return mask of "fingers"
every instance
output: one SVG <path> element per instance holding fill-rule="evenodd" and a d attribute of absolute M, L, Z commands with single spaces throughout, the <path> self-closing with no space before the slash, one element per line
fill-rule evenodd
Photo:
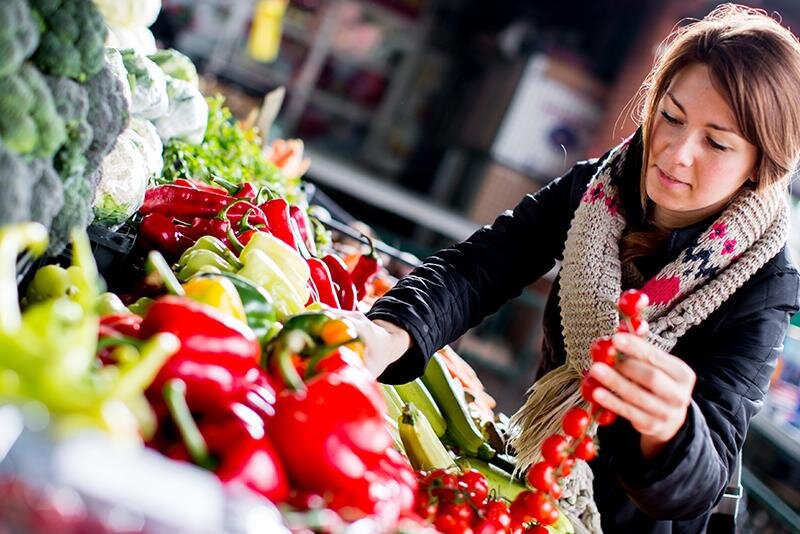
<path fill-rule="evenodd" d="M 615 394 L 618 399 L 607 399 L 620 407 L 625 404 L 624 410 L 635 415 L 640 412 L 661 418 L 668 417 L 669 407 L 662 399 L 638 385 L 638 384 L 614 369 L 603 363 L 596 363 L 591 370 L 591 374 L 606 388 Z M 614 411 L 620 415 L 626 416 L 624 412 Z M 609 409 L 615 409 L 610 406 L 605 407 Z M 630 409 L 635 407 L 635 411 Z"/>
<path fill-rule="evenodd" d="M 647 362 L 633 358 L 629 358 L 619 362 L 615 369 L 623 376 L 647 391 L 652 393 L 664 402 L 672 406 L 681 407 L 687 405 L 691 390 L 691 384 L 681 384 L 657 367 Z"/>
<path fill-rule="evenodd" d="M 681 384 L 690 384 L 690 390 L 694 384 L 696 377 L 694 371 L 682 360 L 658 348 L 644 339 L 634 335 L 622 333 L 614 334 L 613 340 L 614 346 L 625 355 L 651 364 L 667 373 L 672 379 Z"/>

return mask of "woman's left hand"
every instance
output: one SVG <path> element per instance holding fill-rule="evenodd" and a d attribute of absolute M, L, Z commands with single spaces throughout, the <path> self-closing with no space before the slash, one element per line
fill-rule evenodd
<path fill-rule="evenodd" d="M 691 394 L 696 381 L 696 374 L 685 362 L 634 335 L 619 333 L 613 337 L 614 346 L 625 355 L 613 368 L 603 363 L 593 363 L 589 373 L 602 385 L 594 390 L 593 399 L 599 405 L 629 420 L 632 425 L 641 435 L 641 447 L 643 456 L 647 459 L 653 458 L 677 433 L 685 421 L 691 401 Z"/>

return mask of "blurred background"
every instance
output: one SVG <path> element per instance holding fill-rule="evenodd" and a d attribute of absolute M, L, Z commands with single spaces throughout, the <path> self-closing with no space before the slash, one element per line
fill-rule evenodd
<path fill-rule="evenodd" d="M 305 178 L 316 186 L 316 197 L 339 221 L 361 221 L 386 243 L 421 258 L 468 235 L 582 159 L 600 155 L 634 130 L 632 100 L 651 66 L 659 43 L 682 18 L 703 16 L 719 3 L 700 0 L 571 0 L 562 2 L 515 0 L 164 0 L 160 16 L 151 28 L 161 47 L 173 47 L 192 57 L 201 73 L 204 94 L 223 93 L 231 109 L 242 119 L 263 106 L 276 116 L 268 137 L 300 137 L 313 164 Z M 800 328 L 792 325 L 765 409 L 752 423 L 744 456 L 744 480 L 748 495 L 746 528 L 755 533 L 800 532 Z M 513 413 L 522 402 L 538 360 L 541 315 L 551 276 L 543 278 L 455 344 L 460 354 L 471 363 L 503 412 Z M 800 3 L 796 0 L 762 0 L 749 4 L 779 13 L 785 25 L 795 29 L 800 21 Z M 263 99 L 267 91 L 285 87 L 285 98 Z M 800 230 L 792 232 L 791 248 L 800 250 Z M 794 198 L 795 220 L 800 217 Z"/>

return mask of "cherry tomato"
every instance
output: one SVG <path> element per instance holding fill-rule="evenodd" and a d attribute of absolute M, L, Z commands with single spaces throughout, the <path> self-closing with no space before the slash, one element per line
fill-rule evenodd
<path fill-rule="evenodd" d="M 474 507 L 467 501 L 466 500 L 459 502 L 450 502 L 442 504 L 439 511 L 440 515 L 449 515 L 462 522 L 470 524 L 476 519 L 476 513 Z"/>
<path fill-rule="evenodd" d="M 587 461 L 594 459 L 597 455 L 597 451 L 594 439 L 590 436 L 586 436 L 577 444 L 574 450 L 574 455 L 578 458 Z"/>
<path fill-rule="evenodd" d="M 611 411 L 606 409 L 595 403 L 592 403 L 592 414 L 600 426 L 607 426 L 611 424 L 615 421 L 617 417 L 615 413 Z"/>
<path fill-rule="evenodd" d="M 555 483 L 554 483 L 549 492 L 553 499 L 558 500 L 562 497 L 563 493 L 563 492 L 559 484 Z"/>
<path fill-rule="evenodd" d="M 601 362 L 613 367 L 617 362 L 618 353 L 610 337 L 608 335 L 600 338 L 595 339 L 590 346 L 590 352 L 593 362 Z"/>
<path fill-rule="evenodd" d="M 430 486 L 433 495 L 439 497 L 440 501 L 447 502 L 452 501 L 456 496 L 458 489 L 458 478 L 456 474 L 447 472 L 432 482 Z"/>
<path fill-rule="evenodd" d="M 450 515 L 445 514 L 443 515 L 439 515 L 434 522 L 434 525 L 438 530 L 444 534 L 472 534 L 472 530 L 470 527 L 469 523 L 464 522 Z"/>
<path fill-rule="evenodd" d="M 649 330 L 649 326 L 647 322 L 639 317 L 631 317 L 621 321 L 618 327 L 618 332 L 628 333 L 632 333 L 640 337 L 645 336 Z"/>
<path fill-rule="evenodd" d="M 484 510 L 485 518 L 493 521 L 500 525 L 504 529 L 508 529 L 511 525 L 512 519 L 511 517 L 508 503 L 502 500 L 491 500 L 486 503 Z"/>
<path fill-rule="evenodd" d="M 596 388 L 602 386 L 599 382 L 590 375 L 586 375 L 583 379 L 581 386 L 581 395 L 586 401 L 591 403 L 594 402 L 592 397 L 593 393 Z"/>
<path fill-rule="evenodd" d="M 470 468 L 459 476 L 459 486 L 463 485 L 463 489 L 467 492 L 471 501 L 476 507 L 481 508 L 484 504 L 489 493 L 489 485 L 485 476 L 478 470 Z"/>
<path fill-rule="evenodd" d="M 551 518 L 551 512 L 556 508 L 548 496 L 541 493 L 527 490 L 520 493 L 512 503 L 510 509 L 512 517 L 525 522 L 535 521 L 543 523 Z"/>
<path fill-rule="evenodd" d="M 566 438 L 558 434 L 554 434 L 546 438 L 542 443 L 541 447 L 544 460 L 552 466 L 557 467 L 568 457 L 568 453 L 567 449 L 568 445 Z"/>
<path fill-rule="evenodd" d="M 526 530 L 526 534 L 549 534 L 549 533 L 548 529 L 544 526 L 540 525 L 533 525 Z"/>
<path fill-rule="evenodd" d="M 622 293 L 618 301 L 618 310 L 624 315 L 631 318 L 639 316 L 649 304 L 649 299 L 647 295 L 638 290 L 630 289 Z"/>
<path fill-rule="evenodd" d="M 436 516 L 438 509 L 438 499 L 428 494 L 427 490 L 417 490 L 414 507 L 414 511 L 425 520 L 431 520 Z"/>
<path fill-rule="evenodd" d="M 560 465 L 560 467 L 557 473 L 557 476 L 560 477 L 566 476 L 570 474 L 572 467 L 574 467 L 576 460 L 572 457 L 567 457 Z"/>
<path fill-rule="evenodd" d="M 496 534 L 505 533 L 506 529 L 493 520 L 487 519 L 482 519 L 476 524 L 473 529 L 474 534 Z"/>
<path fill-rule="evenodd" d="M 529 484 L 533 487 L 545 493 L 549 493 L 555 483 L 554 468 L 545 462 L 540 462 L 533 465 L 529 470 L 526 477 Z"/>
<path fill-rule="evenodd" d="M 590 417 L 586 410 L 577 407 L 569 409 L 564 415 L 562 422 L 562 427 L 565 433 L 573 438 L 577 438 L 584 434 L 590 423 Z"/>

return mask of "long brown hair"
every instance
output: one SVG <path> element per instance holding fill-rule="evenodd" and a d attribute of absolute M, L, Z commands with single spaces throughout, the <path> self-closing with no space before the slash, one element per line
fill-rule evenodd
<path fill-rule="evenodd" d="M 800 89 L 800 44 L 795 36 L 764 11 L 734 4 L 722 4 L 702 19 L 680 27 L 671 33 L 660 46 L 661 52 L 640 91 L 639 121 L 642 127 L 643 159 L 640 180 L 643 208 L 647 207 L 645 179 L 652 126 L 660 102 L 675 76 L 687 66 L 698 63 L 708 67 L 712 83 L 729 105 L 743 137 L 757 148 L 757 160 L 751 177 L 758 191 L 778 182 L 788 183 L 797 165 L 800 152 L 800 106 L 796 105 Z M 629 233 L 622 239 L 622 261 L 654 252 L 663 240 L 665 232 L 650 228 Z"/>

